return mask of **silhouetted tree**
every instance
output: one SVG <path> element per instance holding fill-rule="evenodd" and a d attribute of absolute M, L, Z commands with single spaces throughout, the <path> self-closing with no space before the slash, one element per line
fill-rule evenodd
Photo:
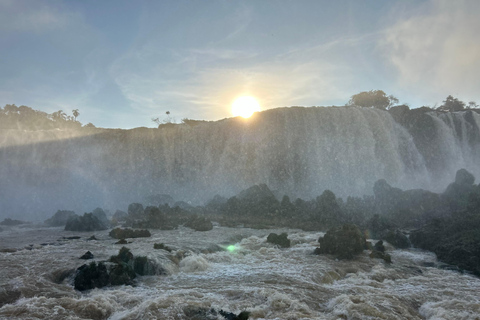
<path fill-rule="evenodd" d="M 443 101 L 444 104 L 440 106 L 437 110 L 450 112 L 461 111 L 465 109 L 465 103 L 450 95 L 445 99 L 447 100 Z"/>
<path fill-rule="evenodd" d="M 395 104 L 396 104 L 400 101 L 395 97 L 393 95 L 387 96 L 384 91 L 380 90 L 373 90 L 361 92 L 352 96 L 347 105 L 353 105 L 363 107 L 372 107 L 384 110 L 388 109 Z"/>
<path fill-rule="evenodd" d="M 74 121 L 76 121 L 77 118 L 80 114 L 78 109 L 74 109 L 72 112 L 74 117 Z"/>

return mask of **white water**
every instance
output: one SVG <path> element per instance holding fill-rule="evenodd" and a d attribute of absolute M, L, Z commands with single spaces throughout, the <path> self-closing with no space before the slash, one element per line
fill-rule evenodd
<path fill-rule="evenodd" d="M 421 188 L 442 193 L 461 167 L 480 177 L 480 114 L 463 112 L 445 114 L 429 113 L 432 121 L 421 124 L 408 124 L 404 127 L 397 123 L 388 112 L 374 109 L 333 107 L 328 108 L 286 108 L 264 111 L 247 120 L 235 118 L 191 126 L 184 124 L 164 129 L 104 130 L 26 132 L 15 130 L 0 130 L 0 218 L 13 217 L 30 220 L 45 219 L 58 210 L 73 210 L 80 214 L 91 211 L 98 206 L 110 210 L 125 209 L 131 202 L 144 202 L 144 197 L 161 193 L 172 195 L 175 199 L 200 204 L 218 194 L 229 197 L 255 184 L 265 183 L 280 195 L 289 194 L 291 199 L 298 197 L 306 199 L 318 196 L 326 189 L 331 189 L 338 197 L 371 194 L 374 182 L 384 177 L 390 185 L 404 189 Z M 410 125 L 417 126 L 413 135 Z M 418 139 L 423 140 L 423 145 L 418 145 Z"/>
<path fill-rule="evenodd" d="M 153 231 L 151 238 L 135 238 L 128 246 L 135 255 L 145 255 L 167 271 L 167 275 L 137 277 L 135 286 L 106 287 L 81 293 L 74 290 L 70 279 L 56 285 L 51 279 L 57 271 L 75 268 L 86 262 L 77 258 L 88 250 L 94 254 L 97 261 L 104 260 L 117 253 L 120 247 L 108 236 L 108 232 L 80 233 L 63 231 L 59 228 L 21 228 L 11 227 L 0 233 L 0 248 L 30 248 L 11 253 L 0 253 L 0 296 L 3 291 L 21 292 L 21 299 L 0 308 L 0 319 L 186 319 L 183 310 L 188 306 L 221 309 L 231 312 L 250 311 L 252 319 L 477 319 L 480 314 L 480 278 L 429 266 L 437 264 L 434 254 L 413 249 L 396 251 L 387 246 L 394 264 L 388 265 L 381 260 L 369 259 L 367 251 L 353 261 L 336 261 L 330 257 L 312 255 L 319 233 L 290 230 L 255 230 L 243 228 L 236 229 L 217 227 L 207 232 L 195 232 L 186 228 L 169 231 Z M 286 249 L 279 249 L 266 242 L 267 233 L 287 231 L 293 247 Z M 186 257 L 178 263 L 172 262 L 166 251 L 153 249 L 153 244 L 162 242 L 174 249 L 173 255 L 184 251 Z M 211 250 L 217 246 L 225 247 L 233 244 L 238 248 L 234 253 Z M 81 235 L 80 240 L 62 240 L 63 236 Z M 99 241 L 86 241 L 94 233 Z M 43 247 L 40 243 L 53 243 Z"/>

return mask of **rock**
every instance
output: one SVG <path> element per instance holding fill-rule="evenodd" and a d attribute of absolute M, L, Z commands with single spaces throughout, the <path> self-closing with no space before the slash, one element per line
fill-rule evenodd
<path fill-rule="evenodd" d="M 78 268 L 74 280 L 74 288 L 80 291 L 89 290 L 95 288 L 100 288 L 105 286 L 109 284 L 109 276 L 105 265 L 101 261 L 97 266 L 96 262 L 92 262 L 88 265 L 85 264 Z"/>
<path fill-rule="evenodd" d="M 162 243 L 159 244 L 157 243 L 154 244 L 154 249 L 160 249 L 165 250 L 169 252 L 172 252 L 172 249 Z"/>
<path fill-rule="evenodd" d="M 185 224 L 185 226 L 195 230 L 196 231 L 208 231 L 213 229 L 213 225 L 211 221 L 206 219 L 205 217 L 200 217 L 196 215 L 193 215 Z"/>
<path fill-rule="evenodd" d="M 86 213 L 82 216 L 77 216 L 70 218 L 67 222 L 65 226 L 65 230 L 70 231 L 93 231 L 106 230 L 107 228 L 98 218 L 91 213 Z"/>
<path fill-rule="evenodd" d="M 463 185 L 473 185 L 475 180 L 475 179 L 474 175 L 469 172 L 465 169 L 459 169 L 456 173 L 455 182 L 456 184 Z"/>
<path fill-rule="evenodd" d="M 404 249 L 405 248 L 409 248 L 411 245 L 409 240 L 408 237 L 401 232 L 398 229 L 394 231 L 389 231 L 383 236 L 384 240 L 385 240 L 396 248 Z"/>
<path fill-rule="evenodd" d="M 28 223 L 23 221 L 18 220 L 14 220 L 9 218 L 5 218 L 1 223 L 0 221 L 0 225 L 10 226 L 14 226 Z"/>
<path fill-rule="evenodd" d="M 136 275 L 133 269 L 129 264 L 121 262 L 119 262 L 111 269 L 110 274 L 110 281 L 112 285 L 131 285 L 133 284 L 133 280 L 136 276 Z"/>
<path fill-rule="evenodd" d="M 250 312 L 244 311 L 241 312 L 237 315 L 233 313 L 222 310 L 218 312 L 213 308 L 209 309 L 204 307 L 192 306 L 189 305 L 183 308 L 183 312 L 186 318 L 190 320 L 214 320 L 218 319 L 218 315 L 222 316 L 225 320 L 248 320 L 249 318 Z"/>
<path fill-rule="evenodd" d="M 438 260 L 458 267 L 458 268 L 472 272 L 476 275 L 480 277 L 480 214 L 476 213 L 471 213 L 465 212 L 463 216 L 436 219 L 422 228 L 414 231 L 410 235 L 411 242 L 416 247 L 432 251 L 437 255 Z"/>
<path fill-rule="evenodd" d="M 54 227 L 61 226 L 65 226 L 67 222 L 69 219 L 77 216 L 74 211 L 62 210 L 58 210 L 52 217 L 44 221 L 44 223 L 48 226 Z"/>
<path fill-rule="evenodd" d="M 110 280 L 112 285 L 131 285 L 133 280 L 136 276 L 135 272 L 132 267 L 134 263 L 134 257 L 129 248 L 123 247 L 119 250 L 118 255 L 110 257 L 110 262 L 117 264 L 111 269 L 110 276 Z"/>
<path fill-rule="evenodd" d="M 387 253 L 375 250 L 374 250 L 369 254 L 370 258 L 377 258 L 382 259 L 386 262 L 389 263 L 393 262 L 391 260 L 391 256 Z"/>
<path fill-rule="evenodd" d="M 129 218 L 131 218 L 138 219 L 143 217 L 144 212 L 144 208 L 142 204 L 138 203 L 133 203 L 128 206 L 128 214 Z"/>
<path fill-rule="evenodd" d="M 111 224 L 106 215 L 106 214 L 103 209 L 99 208 L 96 208 L 96 209 L 92 211 L 92 213 L 95 217 L 99 219 L 101 223 L 107 227 L 109 227 Z"/>
<path fill-rule="evenodd" d="M 376 242 L 374 246 L 374 251 L 385 252 L 385 248 L 383 244 L 383 242 L 384 241 L 380 240 Z"/>
<path fill-rule="evenodd" d="M 89 251 L 88 250 L 85 254 L 80 257 L 80 259 L 86 259 L 84 260 L 93 259 L 94 257 L 94 255 Z"/>
<path fill-rule="evenodd" d="M 114 228 L 116 229 L 111 230 L 109 234 L 112 238 L 119 239 L 134 238 L 147 237 L 151 237 L 151 233 L 147 230 L 146 229 L 142 230 L 135 230 L 127 228 L 123 229 L 119 228 Z"/>
<path fill-rule="evenodd" d="M 445 191 L 442 195 L 442 199 L 448 207 L 450 207 L 451 211 L 460 211 L 464 210 L 467 206 L 469 201 L 470 194 L 475 192 L 477 188 L 474 184 L 475 177 L 471 173 L 464 169 L 459 169 L 456 174 L 455 182 L 448 185 Z"/>
<path fill-rule="evenodd" d="M 356 225 L 346 224 L 345 225 L 328 230 L 323 238 L 319 238 L 320 248 L 314 251 L 318 254 L 331 254 L 336 255 L 340 259 L 352 259 L 357 254 L 361 253 L 367 246 L 365 237 L 358 227 Z"/>
<path fill-rule="evenodd" d="M 87 241 L 98 240 L 95 236 L 96 235 L 93 235 L 87 239 Z"/>
<path fill-rule="evenodd" d="M 125 239 L 121 239 L 114 244 L 123 244 L 121 245 L 126 244 L 128 243 Z"/>
<path fill-rule="evenodd" d="M 267 238 L 267 242 L 278 245 L 279 246 L 283 248 L 287 248 L 290 247 L 291 242 L 290 241 L 287 237 L 287 233 L 283 233 L 279 235 L 278 235 L 275 233 L 270 233 Z"/>
<path fill-rule="evenodd" d="M 112 222 L 117 222 L 115 223 L 121 222 L 125 222 L 127 219 L 128 218 L 128 214 L 125 212 L 120 210 L 116 210 L 116 211 L 112 217 Z"/>

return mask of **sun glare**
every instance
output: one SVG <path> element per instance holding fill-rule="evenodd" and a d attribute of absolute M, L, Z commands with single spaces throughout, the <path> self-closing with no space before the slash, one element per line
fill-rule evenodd
<path fill-rule="evenodd" d="M 235 116 L 240 116 L 244 118 L 249 118 L 255 112 L 260 111 L 260 105 L 257 100 L 253 97 L 249 96 L 244 96 L 237 98 L 232 104 L 232 114 Z"/>

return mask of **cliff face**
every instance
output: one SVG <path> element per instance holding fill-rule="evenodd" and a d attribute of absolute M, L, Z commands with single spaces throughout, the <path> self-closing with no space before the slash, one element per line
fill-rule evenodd
<path fill-rule="evenodd" d="M 423 110 L 385 111 L 362 108 L 331 107 L 327 108 L 286 108 L 264 111 L 247 120 L 234 118 L 213 122 L 205 122 L 174 125 L 158 129 L 141 128 L 129 130 L 96 129 L 36 131 L 0 130 L 0 218 L 15 215 L 28 218 L 50 216 L 59 209 L 75 210 L 80 214 L 98 207 L 118 209 L 152 194 L 167 193 L 177 199 L 199 203 L 218 194 L 230 196 L 254 184 L 266 183 L 271 189 L 297 197 L 312 198 L 329 189 L 339 196 L 371 194 L 374 181 L 384 178 L 392 185 L 403 189 L 420 188 L 442 191 L 453 178 L 457 169 L 464 167 L 476 176 L 480 174 L 480 141 L 480 115 L 471 111 L 442 114 Z"/>

